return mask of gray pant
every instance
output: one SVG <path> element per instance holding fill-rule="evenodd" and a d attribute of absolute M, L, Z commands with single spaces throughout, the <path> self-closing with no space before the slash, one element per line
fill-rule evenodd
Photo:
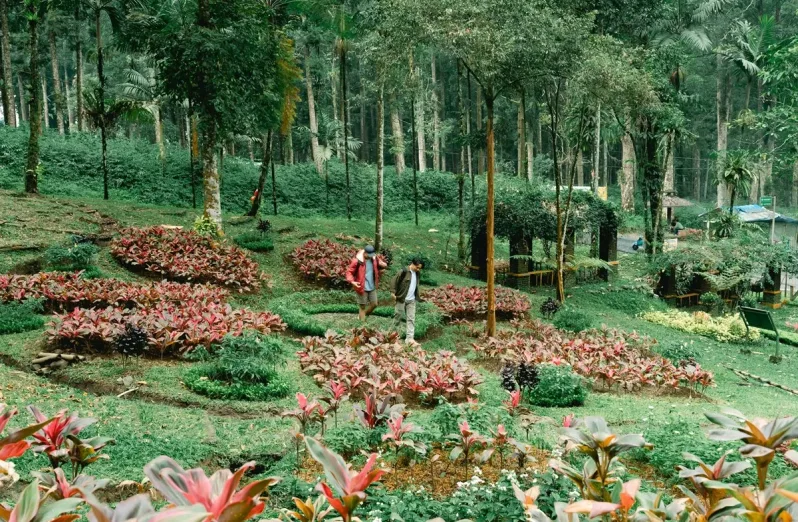
<path fill-rule="evenodd" d="M 414 341 L 415 325 L 416 301 L 401 302 L 397 302 L 395 306 L 394 323 L 394 327 L 398 327 L 402 320 L 406 320 L 406 334 L 405 341 L 410 342 Z"/>

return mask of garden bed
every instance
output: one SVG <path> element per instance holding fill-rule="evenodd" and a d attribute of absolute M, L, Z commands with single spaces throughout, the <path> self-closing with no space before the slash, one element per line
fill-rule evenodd
<path fill-rule="evenodd" d="M 323 336 L 331 329 L 340 333 L 363 325 L 357 318 L 359 308 L 355 301 L 355 293 L 342 291 L 310 291 L 312 292 L 297 293 L 273 300 L 268 307 L 275 313 L 279 314 L 290 330 L 304 335 Z M 431 329 L 441 324 L 441 314 L 436 307 L 429 303 L 422 302 L 417 306 L 415 336 L 420 339 L 428 335 Z M 378 306 L 373 313 L 382 326 L 394 316 L 394 306 Z M 346 320 L 347 316 L 352 319 Z"/>
<path fill-rule="evenodd" d="M 460 287 L 449 284 L 426 292 L 423 297 L 438 307 L 446 318 L 451 320 L 464 319 L 470 320 L 485 318 L 488 309 L 487 290 L 483 287 Z M 496 316 L 500 319 L 511 319 L 523 317 L 529 312 L 531 305 L 527 296 L 518 291 L 502 287 L 495 287 Z"/>

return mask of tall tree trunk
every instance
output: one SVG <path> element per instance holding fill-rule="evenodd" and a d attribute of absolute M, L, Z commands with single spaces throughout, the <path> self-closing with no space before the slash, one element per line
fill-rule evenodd
<path fill-rule="evenodd" d="M 441 171 L 441 147 L 440 142 L 441 130 L 441 126 L 439 110 L 439 102 L 435 53 L 433 53 L 431 59 L 432 104 L 433 112 L 433 169 L 436 171 Z"/>
<path fill-rule="evenodd" d="M 483 121 L 483 113 L 482 109 L 483 103 L 483 92 L 481 86 L 478 84 L 476 88 L 476 107 L 475 111 L 476 119 L 476 129 L 478 134 L 481 134 Z M 478 151 L 477 174 L 483 174 L 485 171 L 485 159 L 484 150 L 481 146 Z"/>
<path fill-rule="evenodd" d="M 54 30 L 50 28 L 49 35 L 49 39 L 51 63 L 53 82 L 53 89 L 57 128 L 60 135 L 64 135 L 65 131 L 64 119 L 63 116 L 65 112 L 64 107 L 64 100 L 61 89 L 59 65 L 57 53 L 56 36 Z"/>
<path fill-rule="evenodd" d="M 622 151 L 622 166 L 620 183 L 621 193 L 621 205 L 623 210 L 630 212 L 634 212 L 634 184 L 636 169 L 636 155 L 633 141 L 630 134 L 629 124 L 627 120 L 627 127 L 621 139 Z"/>
<path fill-rule="evenodd" d="M 248 157 L 249 155 L 250 162 L 254 164 L 255 163 L 254 150 L 253 141 L 251 138 L 247 140 Z"/>
<path fill-rule="evenodd" d="M 468 175 L 471 181 L 471 204 L 474 205 L 475 195 L 475 178 L 473 164 L 471 141 L 471 108 L 472 100 L 471 93 L 472 89 L 471 84 L 471 76 L 470 71 L 466 71 L 467 85 L 467 95 L 465 115 L 466 121 L 466 138 L 467 167 Z"/>
<path fill-rule="evenodd" d="M 203 207 L 204 215 L 216 224 L 221 233 L 222 227 L 222 216 L 220 192 L 220 174 L 218 169 L 216 152 L 217 144 L 217 134 L 216 123 L 210 118 L 202 118 L 198 124 L 201 130 L 201 147 L 203 178 Z"/>
<path fill-rule="evenodd" d="M 599 101 L 596 111 L 593 150 L 593 165 L 591 175 L 591 185 L 594 194 L 598 193 L 600 169 L 601 137 L 601 105 Z"/>
<path fill-rule="evenodd" d="M 43 106 L 41 115 L 43 124 L 43 128 L 49 129 L 49 108 L 48 97 L 47 84 L 46 77 L 43 76 L 41 80 L 42 98 L 42 104 Z"/>
<path fill-rule="evenodd" d="M 671 132 L 667 135 L 668 146 L 672 152 L 668 156 L 666 166 L 664 182 L 664 190 L 665 194 L 675 191 L 675 169 L 674 165 L 675 137 L 675 133 Z"/>
<path fill-rule="evenodd" d="M 271 185 L 272 193 L 273 213 L 275 216 L 278 215 L 278 211 L 277 192 L 276 183 L 275 162 L 271 160 Z"/>
<path fill-rule="evenodd" d="M 583 152 L 580 147 L 577 153 L 576 158 L 576 166 L 575 164 L 576 172 L 577 186 L 584 186 L 584 159 Z"/>
<path fill-rule="evenodd" d="M 25 175 L 25 192 L 32 194 L 38 193 L 38 175 L 37 170 L 39 162 L 39 142 L 41 131 L 41 121 L 42 104 L 40 86 L 41 82 L 39 68 L 39 30 L 38 9 L 40 4 L 40 0 L 31 0 L 26 4 L 25 13 L 28 20 L 29 40 L 29 65 L 30 87 L 30 128 Z"/>
<path fill-rule="evenodd" d="M 646 253 L 651 257 L 660 251 L 664 236 L 663 229 L 661 225 L 662 215 L 662 199 L 664 184 L 664 174 L 657 160 L 657 142 L 650 118 L 645 120 L 645 141 L 644 193 L 648 206 L 648 211 L 646 231 Z M 668 145 L 666 155 L 672 155 L 672 151 Z"/>
<path fill-rule="evenodd" d="M 335 67 L 335 58 L 338 54 L 333 52 L 332 64 L 332 68 L 330 76 L 330 80 L 332 95 L 332 104 L 333 116 L 335 127 L 334 140 L 335 138 L 335 149 L 336 157 L 343 162 L 343 144 L 341 136 L 340 122 L 338 109 L 339 99 L 337 83 L 338 85 L 338 80 Z"/>
<path fill-rule="evenodd" d="M 192 208 L 197 208 L 196 182 L 197 164 L 201 161 L 200 156 L 199 142 L 198 119 L 197 115 L 191 114 L 190 121 L 190 158 L 192 198 Z M 191 106 L 191 102 L 188 104 Z"/>
<path fill-rule="evenodd" d="M 600 182 L 600 186 L 608 187 L 610 184 L 608 166 L 608 143 L 606 137 L 603 141 L 602 152 L 602 177 Z"/>
<path fill-rule="evenodd" d="M 391 94 L 389 102 L 390 104 L 390 114 L 392 130 L 392 146 L 395 160 L 395 167 L 397 175 L 401 175 L 405 169 L 405 163 L 404 140 L 402 125 L 396 98 L 394 94 Z"/>
<path fill-rule="evenodd" d="M 349 165 L 348 142 L 348 114 L 347 83 L 346 74 L 347 70 L 346 61 L 347 55 L 345 46 L 342 43 L 339 63 L 341 79 L 341 106 L 343 121 L 343 148 L 345 168 L 346 188 L 346 199 L 347 219 L 351 220 L 352 216 L 351 195 L 351 187 Z"/>
<path fill-rule="evenodd" d="M 791 206 L 794 210 L 794 208 L 798 207 L 798 158 L 793 163 L 792 179 L 791 192 Z"/>
<path fill-rule="evenodd" d="M 310 62 L 310 49 L 305 45 L 304 54 L 304 61 L 305 77 L 309 118 L 309 125 L 311 137 L 311 151 L 312 157 L 317 173 L 321 176 L 323 167 L 323 161 L 319 146 L 319 131 L 316 113 L 316 108 Z"/>
<path fill-rule="evenodd" d="M 285 136 L 285 147 L 286 161 L 288 165 L 294 165 L 294 154 L 293 139 L 292 126 L 290 126 Z"/>
<path fill-rule="evenodd" d="M 447 155 L 446 134 L 442 128 L 442 122 L 446 122 L 446 100 L 445 81 L 442 81 L 439 86 L 440 94 L 439 106 L 440 108 L 439 124 L 438 124 L 440 140 L 441 160 L 441 171 L 447 171 Z"/>
<path fill-rule="evenodd" d="M 71 102 L 70 85 L 70 81 L 68 73 L 66 64 L 64 64 L 64 99 L 66 108 L 68 125 L 67 125 L 72 133 L 72 125 L 74 125 L 75 119 L 74 108 Z"/>
<path fill-rule="evenodd" d="M 716 117 L 717 123 L 717 162 L 716 173 L 717 179 L 721 178 L 725 167 L 725 163 L 728 140 L 728 116 L 729 109 L 727 89 L 727 73 L 722 56 L 718 53 L 717 58 Z M 728 188 L 725 183 L 719 182 L 717 186 L 717 206 L 724 209 L 728 204 L 729 199 Z"/>
<path fill-rule="evenodd" d="M 161 163 L 162 171 L 165 170 L 166 154 L 166 150 L 163 135 L 163 116 L 159 105 L 155 104 L 153 107 L 153 111 L 155 140 L 159 150 L 159 158 Z"/>
<path fill-rule="evenodd" d="M 463 94 L 463 89 L 462 68 L 461 63 L 458 59 L 457 64 L 457 85 L 458 89 L 457 96 L 459 119 L 459 130 L 460 138 L 457 142 L 460 144 L 458 186 L 458 222 L 459 226 L 458 235 L 458 260 L 463 261 L 466 259 L 466 245 L 464 197 L 466 155 L 466 150 L 463 139 L 467 134 L 467 122 L 468 114 Z"/>
<path fill-rule="evenodd" d="M 414 221 L 416 226 L 419 226 L 418 207 L 418 188 L 417 183 L 418 161 L 418 154 L 416 148 L 416 142 L 415 138 L 416 128 L 416 122 L 415 105 L 414 102 L 411 106 L 411 129 L 412 155 L 413 159 L 412 163 L 413 177 L 413 189 L 414 211 Z"/>
<path fill-rule="evenodd" d="M 363 76 L 362 65 L 360 68 L 360 106 L 359 110 L 360 124 L 360 139 L 361 143 L 360 154 L 360 160 L 367 163 L 369 159 L 369 147 L 367 123 L 367 109 L 365 83 Z"/>
<path fill-rule="evenodd" d="M 693 196 L 696 201 L 700 201 L 701 197 L 701 156 L 700 149 L 697 143 L 693 145 Z"/>
<path fill-rule="evenodd" d="M 83 100 L 83 55 L 81 30 L 82 26 L 82 19 L 81 8 L 82 2 L 75 2 L 75 57 L 76 79 L 76 109 L 77 131 L 82 132 L 85 126 L 84 113 L 85 115 Z"/>
<path fill-rule="evenodd" d="M 525 92 L 522 87 L 520 90 L 520 97 L 517 110 L 517 176 L 521 178 L 526 177 L 526 156 L 527 152 L 526 141 L 525 103 Z"/>
<path fill-rule="evenodd" d="M 13 77 L 11 63 L 10 36 L 8 20 L 8 0 L 0 0 L 0 31 L 2 31 L 2 36 L 0 42 L 0 55 L 2 55 L 2 77 L 4 88 L 2 94 L 2 106 L 6 125 L 13 127 L 17 127 L 16 109 L 14 99 Z M 24 98 L 20 97 L 20 104 L 24 103 Z"/>
<path fill-rule="evenodd" d="M 260 173 L 256 190 L 256 196 L 253 197 L 251 206 L 247 216 L 256 217 L 258 214 L 264 192 L 266 178 L 268 177 L 270 165 L 272 162 L 272 131 L 270 130 L 267 134 L 263 135 L 261 140 L 262 158 Z"/>
<path fill-rule="evenodd" d="M 384 137 L 385 139 L 384 124 L 385 117 L 384 110 L 384 85 L 381 81 L 379 88 L 379 92 L 377 102 L 377 148 L 376 152 L 377 174 L 377 196 L 376 207 L 375 230 L 375 249 L 379 251 L 383 243 L 383 211 L 384 189 Z"/>
<path fill-rule="evenodd" d="M 417 145 L 416 147 L 418 159 L 417 164 L 419 172 L 426 172 L 426 161 L 425 110 L 423 96 L 420 79 L 420 67 L 415 67 L 414 71 L 416 82 L 415 103 L 416 133 Z"/>
<path fill-rule="evenodd" d="M 486 225 L 487 247 L 487 322 L 486 333 L 488 337 L 494 337 L 496 332 L 495 272 L 494 265 L 494 175 L 495 161 L 494 138 L 494 92 L 488 92 L 485 97 L 487 112 L 487 135 L 486 139 L 487 155 L 487 210 Z"/>
<path fill-rule="evenodd" d="M 102 146 L 102 162 L 103 184 L 103 192 L 105 201 L 109 199 L 109 187 L 107 159 L 107 128 L 105 98 L 105 87 L 106 79 L 104 75 L 104 53 L 101 28 L 101 13 L 99 10 L 95 12 L 95 23 L 97 58 L 98 88 L 98 92 L 100 119 L 100 127 Z"/>
<path fill-rule="evenodd" d="M 26 95 L 22 79 L 21 74 L 17 73 L 17 81 L 19 93 L 19 110 L 20 118 L 23 122 L 28 120 L 28 105 L 29 101 Z"/>

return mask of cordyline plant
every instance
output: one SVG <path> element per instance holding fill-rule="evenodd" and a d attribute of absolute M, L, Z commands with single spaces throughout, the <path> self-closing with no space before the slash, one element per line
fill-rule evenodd
<path fill-rule="evenodd" d="M 406 438 L 408 434 L 421 432 L 421 428 L 410 422 L 405 422 L 405 418 L 403 414 L 394 411 L 387 422 L 388 430 L 382 437 L 383 442 L 389 441 L 394 448 L 394 453 L 395 469 L 398 469 L 399 451 L 403 448 L 409 448 L 420 455 L 425 455 L 427 451 L 427 447 L 424 443 Z"/>
<path fill-rule="evenodd" d="M 70 513 L 78 508 L 83 502 L 83 498 L 69 498 L 47 503 L 47 497 L 41 497 L 38 480 L 33 480 L 22 492 L 13 508 L 0 503 L 0 521 L 9 522 L 73 522 L 81 517 L 80 515 Z"/>
<path fill-rule="evenodd" d="M 323 446 L 315 438 L 307 437 L 305 442 L 312 457 L 323 466 L 327 482 L 321 482 L 318 487 L 332 508 L 338 512 L 344 522 L 350 522 L 353 518 L 355 509 L 368 497 L 365 492 L 368 487 L 379 480 L 385 472 L 373 469 L 376 462 L 377 455 L 372 453 L 361 471 L 357 473 L 351 471 L 342 457 Z"/>
<path fill-rule="evenodd" d="M 710 430 L 709 439 L 719 441 L 729 441 L 740 440 L 746 443 L 739 450 L 743 457 L 752 458 L 756 464 L 759 489 L 764 491 L 767 480 L 768 469 L 775 456 L 777 448 L 787 441 L 798 438 L 798 417 L 787 417 L 768 421 L 764 419 L 757 419 L 749 420 L 739 411 L 728 408 L 722 410 L 723 414 L 707 413 L 705 417 L 722 428 Z"/>
<path fill-rule="evenodd" d="M 102 458 L 108 458 L 99 452 L 113 440 L 105 437 L 95 437 L 83 440 L 77 437 L 81 432 L 98 421 L 96 418 L 81 418 L 76 414 L 67 415 L 67 410 L 62 410 L 53 417 L 52 422 L 47 422 L 45 426 L 32 435 L 38 444 L 33 446 L 33 452 L 46 454 L 53 469 L 57 468 L 67 461 L 72 462 L 73 479 L 88 465 Z M 47 421 L 47 417 L 33 405 L 27 408 L 37 422 L 41 423 Z"/>
<path fill-rule="evenodd" d="M 40 488 L 50 499 L 59 500 L 75 497 L 82 497 L 87 493 L 93 493 L 106 487 L 111 481 L 103 478 L 99 480 L 94 477 L 83 475 L 79 475 L 70 482 L 61 468 L 57 468 L 51 473 L 39 473 L 35 472 L 31 474 L 39 480 Z"/>
<path fill-rule="evenodd" d="M 463 420 L 459 426 L 459 432 L 456 434 L 452 434 L 447 437 L 452 441 L 454 445 L 450 453 L 449 458 L 451 462 L 455 462 L 462 457 L 464 469 L 468 466 L 470 459 L 474 452 L 481 448 L 486 448 L 487 444 L 487 440 L 481 435 L 473 431 L 470 427 L 467 421 Z M 482 462 L 491 456 L 487 449 L 478 459 Z"/>
<path fill-rule="evenodd" d="M 342 403 L 349 399 L 349 395 L 347 392 L 347 387 L 342 383 L 331 380 L 324 385 L 324 390 L 328 395 L 319 399 L 328 405 L 327 412 L 332 412 L 334 416 L 334 424 L 337 429 L 337 413 Z"/>
<path fill-rule="evenodd" d="M 14 471 L 14 465 L 8 460 L 20 457 L 30 449 L 31 445 L 26 439 L 49 424 L 54 419 L 45 419 L 35 424 L 19 429 L 6 434 L 0 438 L 0 485 L 10 482 L 12 483 L 18 481 L 18 476 Z M 0 404 L 0 435 L 4 430 L 8 423 L 18 412 L 15 408 L 7 409 L 6 404 Z"/>
<path fill-rule="evenodd" d="M 255 467 L 255 462 L 246 463 L 234 473 L 229 470 L 219 470 L 208 478 L 202 469 L 184 470 L 179 464 L 169 457 L 161 456 L 146 465 L 144 471 L 156 490 L 163 495 L 166 500 L 176 507 L 188 507 L 200 504 L 207 513 L 204 522 L 243 522 L 262 513 L 266 503 L 260 498 L 272 486 L 278 483 L 280 479 L 275 477 L 254 481 L 239 489 L 239 485 L 244 474 Z"/>
<path fill-rule="evenodd" d="M 561 432 L 568 445 L 587 456 L 581 471 L 560 460 L 552 460 L 549 465 L 556 471 L 563 474 L 576 485 L 585 500 L 600 501 L 611 501 L 610 487 L 619 480 L 615 475 L 619 455 L 637 448 L 651 448 L 652 446 L 646 443 L 642 435 L 634 434 L 618 435 L 610 431 L 604 419 L 599 417 L 586 417 L 581 421 L 582 430 L 574 428 L 562 428 Z"/>
<path fill-rule="evenodd" d="M 83 495 L 90 509 L 86 516 L 89 522 L 202 522 L 209 519 L 209 514 L 200 503 L 186 506 L 177 506 L 171 505 L 159 512 L 155 510 L 149 497 L 145 494 L 140 494 L 120 502 L 113 508 L 101 502 L 90 493 L 84 491 Z"/>
<path fill-rule="evenodd" d="M 685 494 L 692 502 L 694 506 L 699 507 L 706 513 L 713 514 L 716 510 L 724 507 L 721 503 L 727 496 L 726 491 L 711 486 L 717 482 L 726 480 L 733 475 L 752 467 L 749 461 L 727 462 L 728 452 L 722 456 L 712 465 L 706 464 L 698 457 L 685 451 L 682 455 L 685 460 L 697 463 L 697 467 L 693 469 L 682 466 L 678 466 L 680 478 L 689 479 L 691 483 L 693 492 L 682 485 L 678 486 L 681 492 Z"/>
<path fill-rule="evenodd" d="M 369 394 L 365 394 L 365 405 L 355 404 L 353 408 L 356 415 L 363 426 L 370 430 L 374 429 L 384 423 L 395 414 L 402 415 L 405 409 L 405 404 L 390 404 L 391 396 L 386 396 L 381 399 L 377 397 L 377 392 L 374 387 Z"/>
<path fill-rule="evenodd" d="M 511 416 L 515 416 L 519 411 L 521 404 L 522 395 L 522 391 L 519 389 L 512 391 L 508 391 L 509 397 L 508 399 L 504 401 L 504 405 L 508 412 Z"/>
<path fill-rule="evenodd" d="M 299 391 L 296 396 L 298 407 L 295 409 L 287 411 L 282 414 L 285 417 L 290 417 L 294 418 L 298 421 L 301 433 L 304 435 L 306 433 L 307 427 L 317 414 L 317 410 L 321 407 L 318 402 L 310 399 Z"/>
<path fill-rule="evenodd" d="M 495 453 L 499 454 L 500 464 L 500 468 L 504 470 L 504 456 L 508 449 L 512 446 L 515 441 L 507 433 L 504 425 L 499 424 L 496 430 L 491 432 L 492 437 L 489 441 L 490 449 L 489 447 L 488 459 Z"/>
<path fill-rule="evenodd" d="M 313 500 L 309 498 L 304 501 L 294 496 L 293 501 L 298 510 L 294 511 L 285 511 L 289 517 L 298 522 L 321 522 L 330 512 L 333 508 L 321 509 L 326 499 L 322 495 Z"/>

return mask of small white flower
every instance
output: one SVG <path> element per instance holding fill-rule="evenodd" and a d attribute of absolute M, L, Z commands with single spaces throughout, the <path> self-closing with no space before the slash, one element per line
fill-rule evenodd
<path fill-rule="evenodd" d="M 680 432 L 678 431 L 674 431 L 674 433 L 673 431 L 674 435 L 680 435 Z"/>
<path fill-rule="evenodd" d="M 477 475 L 482 475 L 482 470 L 478 467 L 475 466 L 474 469 L 474 473 Z"/>

